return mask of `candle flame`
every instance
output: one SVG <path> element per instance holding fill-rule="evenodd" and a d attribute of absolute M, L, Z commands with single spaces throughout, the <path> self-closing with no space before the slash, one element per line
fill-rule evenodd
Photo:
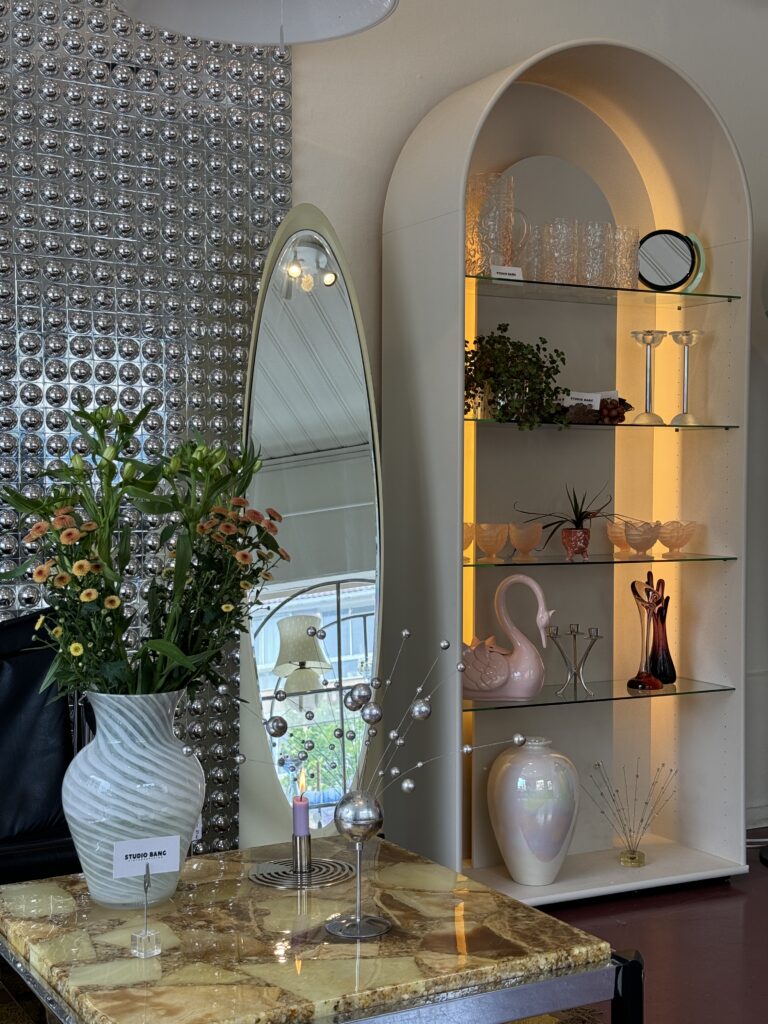
<path fill-rule="evenodd" d="M 303 767 L 299 775 L 298 784 L 298 788 L 300 797 L 302 797 L 306 791 L 306 773 Z"/>

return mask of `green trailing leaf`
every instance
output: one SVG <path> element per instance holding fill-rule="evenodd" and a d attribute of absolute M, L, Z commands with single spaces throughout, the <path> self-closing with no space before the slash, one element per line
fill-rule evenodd
<path fill-rule="evenodd" d="M 34 563 L 31 559 L 7 571 L 0 573 L 0 582 L 15 580 L 20 578 L 25 575 L 29 568 Z"/>
<path fill-rule="evenodd" d="M 131 498 L 134 506 L 141 511 L 153 515 L 171 513 L 175 507 L 172 499 L 164 495 L 148 493 L 140 487 L 130 485 L 125 488 L 126 495 Z"/>
<path fill-rule="evenodd" d="M 56 680 L 60 665 L 60 660 L 61 656 L 57 654 L 52 661 L 40 686 L 39 692 L 43 692 L 53 685 Z"/>
<path fill-rule="evenodd" d="M 153 639 L 146 642 L 145 647 L 149 650 L 154 651 L 163 655 L 171 661 L 188 669 L 194 669 L 209 656 L 208 654 L 186 655 L 172 642 L 162 639 Z"/>
<path fill-rule="evenodd" d="M 174 570 L 174 590 L 176 594 L 181 594 L 186 587 L 187 575 L 190 568 L 192 557 L 192 548 L 189 535 L 185 529 L 178 534 L 176 548 L 176 554 Z"/>

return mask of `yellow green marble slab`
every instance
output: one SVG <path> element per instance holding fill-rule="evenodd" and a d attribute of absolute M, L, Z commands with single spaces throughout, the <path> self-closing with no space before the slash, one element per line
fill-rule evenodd
<path fill-rule="evenodd" d="M 326 920 L 353 909 L 355 881 L 300 894 L 257 886 L 247 878 L 253 864 L 288 856 L 286 847 L 268 847 L 188 860 L 174 898 L 150 910 L 150 926 L 160 931 L 163 953 L 144 962 L 130 956 L 130 934 L 141 927 L 141 914 L 97 906 L 90 898 L 81 875 L 0 887 L 0 936 L 64 999 L 85 1024 L 308 1024 L 329 1019 L 348 1020 L 425 1004 L 445 997 L 493 990 L 607 963 L 611 952 L 607 943 L 389 843 L 373 840 L 367 851 L 363 890 L 365 911 L 384 915 L 394 923 L 391 931 L 376 941 L 361 944 L 336 941 L 324 929 Z M 315 857 L 349 857 L 350 849 L 339 839 L 325 839 L 314 842 Z"/>

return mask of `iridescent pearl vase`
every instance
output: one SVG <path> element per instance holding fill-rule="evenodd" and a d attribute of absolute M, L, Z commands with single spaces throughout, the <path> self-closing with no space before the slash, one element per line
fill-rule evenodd
<path fill-rule="evenodd" d="M 504 751 L 493 763 L 488 781 L 488 807 L 493 830 L 503 859 L 512 878 L 522 885 L 541 886 L 551 884 L 559 873 L 571 842 L 579 805 L 579 783 L 577 769 L 567 757 L 551 748 L 551 740 L 543 737 L 528 737 L 523 746 L 514 746 Z"/>

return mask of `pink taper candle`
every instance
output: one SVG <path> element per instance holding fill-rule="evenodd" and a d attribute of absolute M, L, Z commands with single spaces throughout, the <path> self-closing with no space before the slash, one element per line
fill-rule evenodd
<path fill-rule="evenodd" d="M 309 817 L 309 801 L 305 795 L 306 783 L 306 778 L 304 769 L 302 769 L 299 779 L 299 796 L 293 798 L 292 806 L 293 824 L 292 832 L 296 836 L 310 836 Z"/>

